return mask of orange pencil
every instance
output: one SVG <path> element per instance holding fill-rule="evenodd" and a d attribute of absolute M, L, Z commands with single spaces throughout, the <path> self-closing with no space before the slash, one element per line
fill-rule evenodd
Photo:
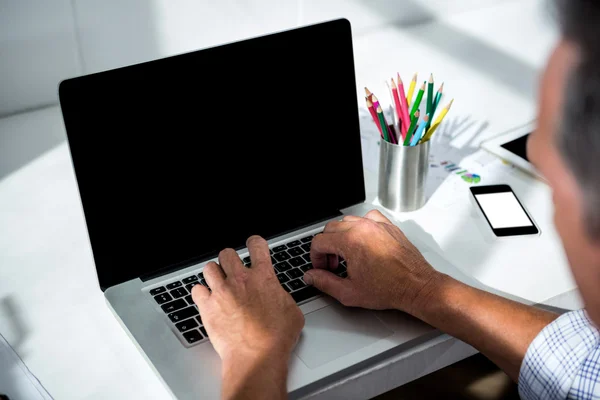
<path fill-rule="evenodd" d="M 372 101 L 372 98 L 373 94 L 367 87 L 363 88 L 365 89 L 365 93 L 367 98 L 371 101 Z"/>
<path fill-rule="evenodd" d="M 374 108 L 373 104 L 369 98 L 365 96 L 367 107 L 379 131 L 382 138 L 384 137 L 382 129 L 378 119 L 378 117 Z"/>

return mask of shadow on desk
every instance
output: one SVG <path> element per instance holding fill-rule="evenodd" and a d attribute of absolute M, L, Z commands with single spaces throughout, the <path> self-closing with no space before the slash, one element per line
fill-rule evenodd
<path fill-rule="evenodd" d="M 376 400 L 396 400 L 415 399 L 424 400 L 441 399 L 450 400 L 457 399 L 480 400 L 515 400 L 519 399 L 517 386 L 503 371 L 481 354 L 473 356 L 395 389 L 374 398 Z"/>

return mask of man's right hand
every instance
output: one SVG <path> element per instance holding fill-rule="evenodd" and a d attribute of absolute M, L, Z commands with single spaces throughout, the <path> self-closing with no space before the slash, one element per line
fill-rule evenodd
<path fill-rule="evenodd" d="M 323 233 L 316 236 L 312 242 L 311 255 L 314 268 L 305 274 L 304 280 L 324 292 L 339 300 L 343 305 L 373 309 L 397 309 L 411 313 L 422 301 L 426 301 L 429 291 L 435 287 L 434 282 L 443 275 L 433 269 L 416 248 L 396 226 L 378 211 L 374 210 L 366 214 L 364 218 L 347 216 L 343 220 L 328 223 Z M 346 259 L 348 277 L 343 279 L 328 271 L 338 267 L 337 255 Z"/>

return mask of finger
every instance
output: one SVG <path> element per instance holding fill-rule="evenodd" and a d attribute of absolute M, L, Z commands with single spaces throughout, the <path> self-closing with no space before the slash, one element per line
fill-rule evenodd
<path fill-rule="evenodd" d="M 353 226 L 354 226 L 356 222 L 338 221 L 332 221 L 328 223 L 327 223 L 323 231 L 323 233 L 343 232 L 348 230 Z"/>
<path fill-rule="evenodd" d="M 218 264 L 214 262 L 208 262 L 204 268 L 203 273 L 206 282 L 211 289 L 212 290 L 218 289 L 220 287 L 224 284 L 225 276 L 224 272 Z"/>
<path fill-rule="evenodd" d="M 246 245 L 249 251 L 251 260 L 252 268 L 258 270 L 264 271 L 265 270 L 273 271 L 271 260 L 270 253 L 268 246 L 267 241 L 260 236 L 254 235 L 247 239 Z"/>
<path fill-rule="evenodd" d="M 365 218 L 370 219 L 377 222 L 393 225 L 393 223 L 378 210 L 370 210 L 365 216 Z"/>
<path fill-rule="evenodd" d="M 311 260 L 315 268 L 328 268 L 329 264 L 328 255 L 332 254 L 339 255 L 346 258 L 343 252 L 343 244 L 345 241 L 345 232 L 339 232 L 337 233 L 324 233 L 316 235 L 312 240 L 311 249 Z"/>
<path fill-rule="evenodd" d="M 362 219 L 361 217 L 348 215 L 348 216 L 343 217 L 342 221 L 349 222 L 356 222 L 361 220 Z"/>
<path fill-rule="evenodd" d="M 338 255 L 333 254 L 329 254 L 328 257 L 328 267 L 333 270 L 337 269 L 339 265 L 339 259 Z"/>
<path fill-rule="evenodd" d="M 210 293 L 209 289 L 202 285 L 195 285 L 192 289 L 191 293 L 193 301 L 198 307 L 201 312 L 206 302 L 210 296 Z"/>
<path fill-rule="evenodd" d="M 221 267 L 227 277 L 233 277 L 241 274 L 245 272 L 245 268 L 236 251 L 230 248 L 222 250 L 219 254 L 218 259 Z"/>
<path fill-rule="evenodd" d="M 342 299 L 349 289 L 350 282 L 347 280 L 339 277 L 328 271 L 312 269 L 306 272 L 303 278 L 306 283 L 315 287 L 325 293 L 339 300 Z"/>

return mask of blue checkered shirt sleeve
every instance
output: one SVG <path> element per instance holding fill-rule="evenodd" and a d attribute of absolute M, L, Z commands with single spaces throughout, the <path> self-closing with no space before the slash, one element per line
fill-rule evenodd
<path fill-rule="evenodd" d="M 519 382 L 519 393 L 522 399 L 600 399 L 600 333 L 588 317 L 584 310 L 580 310 L 564 314 L 543 329 L 530 345 L 527 351 L 520 369 Z"/>

